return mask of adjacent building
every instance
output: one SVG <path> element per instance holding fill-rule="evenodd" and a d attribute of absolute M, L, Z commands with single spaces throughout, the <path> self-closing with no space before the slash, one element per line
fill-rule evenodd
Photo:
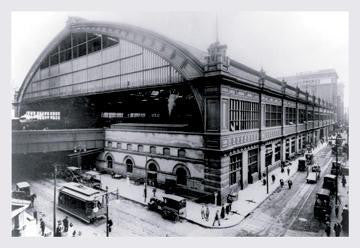
<path fill-rule="evenodd" d="M 333 69 L 327 69 L 323 70 L 297 73 L 296 75 L 284 77 L 281 77 L 282 80 L 286 81 L 286 83 L 295 87 L 299 87 L 303 91 L 308 92 L 310 94 L 325 100 L 336 106 L 336 112 L 337 120 L 341 122 L 344 120 L 344 84 L 339 82 L 337 72 Z"/>
<path fill-rule="evenodd" d="M 207 51 L 202 51 L 145 29 L 124 24 L 89 21 L 77 18 L 71 18 L 64 29 L 49 44 L 34 63 L 20 89 L 17 100 L 17 115 L 33 113 L 55 121 L 63 136 L 67 129 L 73 134 L 78 129 L 83 129 L 76 137 L 81 144 L 83 130 L 96 128 L 97 135 L 102 135 L 103 142 L 98 146 L 96 159 L 91 164 L 99 170 L 127 175 L 132 179 L 144 178 L 150 184 L 160 187 L 174 186 L 177 193 L 194 198 L 203 199 L 216 193 L 219 203 L 224 201 L 229 194 L 243 189 L 261 178 L 267 166 L 272 169 L 301 150 L 309 143 L 316 144 L 322 139 L 326 139 L 334 123 L 335 108 L 332 100 L 335 90 L 322 98 L 267 75 L 264 71 L 257 71 L 229 58 L 226 53 L 227 47 L 217 42 L 210 45 Z M 39 132 L 27 137 L 34 139 Z M 73 153 L 73 147 L 68 147 L 69 153 Z M 14 149 L 22 146 L 18 142 Z"/>

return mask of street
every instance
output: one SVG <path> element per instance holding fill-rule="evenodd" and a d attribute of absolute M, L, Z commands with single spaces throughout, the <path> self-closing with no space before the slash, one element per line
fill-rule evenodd
<path fill-rule="evenodd" d="M 202 227 L 184 220 L 180 223 L 175 223 L 171 221 L 163 219 L 158 213 L 150 211 L 145 207 L 132 201 L 112 197 L 109 204 L 109 218 L 112 219 L 114 224 L 110 236 L 272 236 L 322 236 L 324 227 L 319 221 L 314 218 L 313 208 L 317 191 L 322 187 L 322 179 L 330 170 L 332 160 L 331 149 L 327 146 L 317 153 L 314 157 L 315 162 L 321 166 L 321 173 L 320 180 L 315 184 L 306 184 L 306 172 L 298 172 L 292 177 L 293 187 L 289 190 L 286 183 L 283 188 L 277 188 L 274 193 L 262 202 L 249 217 L 245 218 L 240 224 L 230 228 L 220 229 L 211 229 Z M 32 191 L 37 194 L 35 206 L 49 229 L 52 230 L 53 212 L 53 180 L 49 178 L 28 180 L 32 187 Z M 100 220 L 93 224 L 87 224 L 69 215 L 70 220 L 73 224 L 76 231 L 80 231 L 82 236 L 105 236 L 105 219 Z M 62 220 L 66 215 L 63 211 L 57 210 L 57 220 Z M 58 188 L 66 182 L 60 179 L 58 181 Z"/>

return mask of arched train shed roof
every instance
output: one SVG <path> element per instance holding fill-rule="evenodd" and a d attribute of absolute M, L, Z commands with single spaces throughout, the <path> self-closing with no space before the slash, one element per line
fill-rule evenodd
<path fill-rule="evenodd" d="M 94 32 L 111 36 L 130 42 L 145 48 L 156 54 L 168 62 L 172 66 L 187 80 L 203 76 L 204 72 L 204 64 L 207 53 L 187 45 L 172 40 L 162 35 L 146 29 L 127 24 L 97 21 L 89 21 L 79 18 L 70 17 L 64 29 L 49 43 L 36 60 L 27 74 L 20 88 L 17 101 L 21 102 L 27 87 L 40 65 L 43 59 L 70 33 L 85 32 Z"/>

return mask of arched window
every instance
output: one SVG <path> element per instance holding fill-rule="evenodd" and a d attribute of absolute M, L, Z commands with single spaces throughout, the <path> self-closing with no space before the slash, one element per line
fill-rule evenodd
<path fill-rule="evenodd" d="M 133 161 L 130 159 L 126 159 L 125 163 L 126 165 L 126 169 L 127 173 L 132 173 L 133 171 Z"/>
<path fill-rule="evenodd" d="M 113 160 L 111 156 L 107 156 L 106 159 L 107 163 L 107 167 L 109 168 L 113 168 Z"/>

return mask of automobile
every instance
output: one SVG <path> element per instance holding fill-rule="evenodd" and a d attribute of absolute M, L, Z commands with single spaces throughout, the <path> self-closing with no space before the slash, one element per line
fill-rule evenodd
<path fill-rule="evenodd" d="M 307 166 L 306 165 L 306 161 L 303 159 L 299 159 L 298 162 L 298 171 L 306 171 Z"/>
<path fill-rule="evenodd" d="M 306 152 L 305 154 L 306 164 L 309 165 L 313 164 L 314 162 L 314 157 L 312 153 L 310 152 Z"/>
<path fill-rule="evenodd" d="M 60 176 L 68 182 L 81 182 L 82 175 L 82 171 L 81 168 L 73 166 L 69 166 L 64 168 Z"/>
<path fill-rule="evenodd" d="M 333 194 L 334 192 L 335 194 L 336 184 L 336 176 L 334 175 L 329 174 L 325 175 L 323 179 L 323 183 L 322 188 L 327 189 Z"/>
<path fill-rule="evenodd" d="M 94 171 L 86 171 L 81 175 L 82 183 L 87 186 L 96 189 L 102 189 L 101 177 L 101 173 Z"/>
<path fill-rule="evenodd" d="M 32 208 L 35 198 L 36 198 L 36 194 L 31 194 L 31 187 L 29 183 L 25 181 L 17 183 L 16 182 L 16 186 L 15 191 L 12 192 L 12 197 L 16 199 L 25 200 L 27 200 L 31 202 L 31 205 L 30 205 Z"/>
<path fill-rule="evenodd" d="M 320 179 L 321 169 L 321 168 L 318 164 L 314 164 L 311 168 L 311 172 L 315 172 L 317 175 L 317 179 Z"/>
<path fill-rule="evenodd" d="M 115 179 L 120 179 L 124 178 L 124 176 L 120 174 L 118 174 L 114 172 L 112 172 L 111 175 L 112 178 Z"/>
<path fill-rule="evenodd" d="M 331 194 L 329 190 L 323 188 L 319 190 L 320 191 L 316 194 L 316 198 L 314 206 L 314 217 L 321 220 L 322 221 L 324 221 L 328 218 L 326 217 L 331 215 L 332 207 Z"/>
<path fill-rule="evenodd" d="M 317 183 L 318 178 L 317 173 L 318 172 L 309 172 L 308 177 L 307 175 L 306 182 L 309 183 Z"/>
<path fill-rule="evenodd" d="M 162 216 L 163 218 L 168 219 L 175 221 L 175 222 L 180 220 L 180 218 L 186 217 L 186 199 L 183 198 L 175 195 L 166 195 L 168 196 L 164 196 L 162 200 L 158 198 L 154 197 L 151 198 L 148 204 L 148 209 L 154 211 L 159 212 Z"/>

